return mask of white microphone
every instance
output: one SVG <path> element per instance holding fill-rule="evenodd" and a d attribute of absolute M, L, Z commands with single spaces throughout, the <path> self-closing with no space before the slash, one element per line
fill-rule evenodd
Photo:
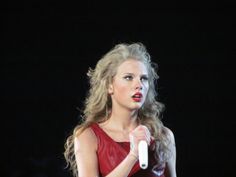
<path fill-rule="evenodd" d="M 148 166 L 148 146 L 146 141 L 142 140 L 141 140 L 138 145 L 139 162 L 139 164 L 142 169 L 146 169 Z"/>

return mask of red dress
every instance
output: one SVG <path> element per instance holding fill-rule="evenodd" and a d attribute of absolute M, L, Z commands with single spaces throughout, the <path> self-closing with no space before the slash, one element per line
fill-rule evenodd
<path fill-rule="evenodd" d="M 128 142 L 116 142 L 110 137 L 100 128 L 98 124 L 95 123 L 91 125 L 91 128 L 94 132 L 97 138 L 98 142 L 98 148 L 97 153 L 99 168 L 100 176 L 104 177 L 105 176 L 109 174 L 117 165 L 123 161 L 123 160 L 128 154 L 130 150 L 130 143 Z M 133 167 L 128 177 L 165 177 L 164 173 L 165 169 L 165 166 L 157 167 L 156 165 L 156 161 L 154 157 L 154 152 L 150 150 L 149 149 L 149 153 L 148 158 L 149 156 L 148 168 L 144 170 L 139 167 L 139 162 L 137 161 L 135 165 Z"/>

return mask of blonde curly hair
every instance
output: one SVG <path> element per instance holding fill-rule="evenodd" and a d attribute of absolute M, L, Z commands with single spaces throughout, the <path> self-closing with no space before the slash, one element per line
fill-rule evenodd
<path fill-rule="evenodd" d="M 152 62 L 151 63 L 151 58 L 145 47 L 142 43 L 134 43 L 130 44 L 122 43 L 118 44 L 100 59 L 94 69 L 89 68 L 88 75 L 90 83 L 90 88 L 87 96 L 85 102 L 85 107 L 83 111 L 82 124 L 78 124 L 74 129 L 72 134 L 67 139 L 65 145 L 65 150 L 64 154 L 67 164 L 72 171 L 74 176 L 77 177 L 78 176 L 77 165 L 75 160 L 74 147 L 74 141 L 75 137 L 79 135 L 82 131 L 89 127 L 93 123 L 98 123 L 106 121 L 109 117 L 109 113 L 112 107 L 110 95 L 108 93 L 108 87 L 112 82 L 113 78 L 116 74 L 117 69 L 121 63 L 131 58 L 143 62 L 147 68 L 149 84 L 149 88 L 146 99 L 142 107 L 138 111 L 138 119 L 139 123 L 144 125 L 148 127 L 153 137 L 155 138 L 156 142 L 155 151 L 156 149 L 156 158 L 159 163 L 163 163 L 166 162 L 169 156 L 170 152 L 168 148 L 168 144 L 170 143 L 166 134 L 164 126 L 161 120 L 161 114 L 164 109 L 164 105 L 156 100 L 157 94 L 155 86 L 155 83 L 158 78 L 156 71 L 158 65 Z"/>

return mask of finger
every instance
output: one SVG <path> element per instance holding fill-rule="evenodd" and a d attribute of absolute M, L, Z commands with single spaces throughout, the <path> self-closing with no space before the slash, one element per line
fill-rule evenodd
<path fill-rule="evenodd" d="M 149 135 L 150 135 L 150 132 L 147 126 L 143 125 L 141 125 L 139 129 L 140 131 L 142 131 L 140 130 L 145 131 L 146 134 Z"/>

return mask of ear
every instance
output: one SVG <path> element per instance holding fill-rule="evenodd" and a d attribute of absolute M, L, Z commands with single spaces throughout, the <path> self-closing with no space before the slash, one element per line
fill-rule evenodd
<path fill-rule="evenodd" d="M 111 83 L 108 87 L 108 92 L 110 95 L 113 94 L 113 85 Z"/>

